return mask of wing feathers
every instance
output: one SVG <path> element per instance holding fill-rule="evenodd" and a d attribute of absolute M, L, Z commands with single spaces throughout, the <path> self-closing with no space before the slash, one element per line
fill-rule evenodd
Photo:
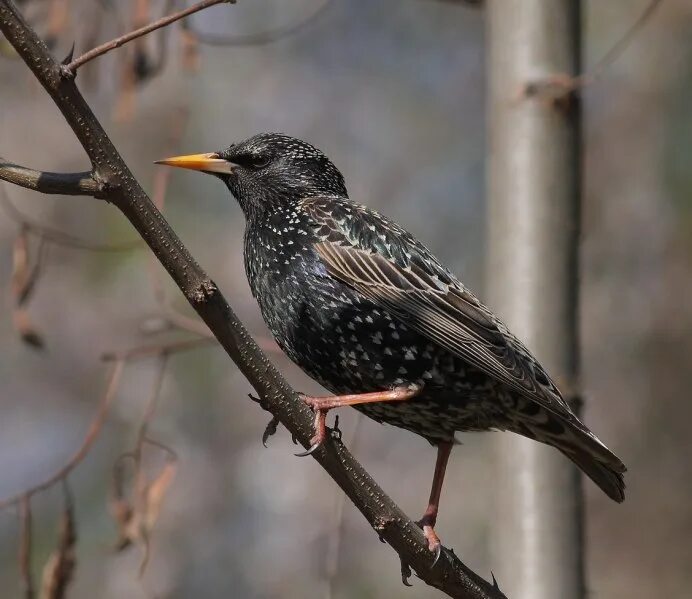
<path fill-rule="evenodd" d="M 564 403 L 552 381 L 541 371 L 541 378 L 548 383 L 547 387 L 538 383 L 533 360 L 513 348 L 506 336 L 484 306 L 467 291 L 450 280 L 446 281 L 432 275 L 420 260 L 411 260 L 409 267 L 402 267 L 381 255 L 330 241 L 326 241 L 315 245 L 330 274 L 352 286 L 365 296 L 386 308 L 408 325 L 477 368 L 550 409 L 563 413 Z"/>

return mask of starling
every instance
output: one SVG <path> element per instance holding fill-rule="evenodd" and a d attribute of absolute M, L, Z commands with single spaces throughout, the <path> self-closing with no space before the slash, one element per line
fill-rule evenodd
<path fill-rule="evenodd" d="M 624 500 L 624 464 L 577 418 L 539 362 L 494 313 L 481 303 L 419 240 L 392 220 L 349 199 L 342 174 L 322 152 L 306 142 L 281 134 L 264 133 L 218 152 L 170 158 L 159 163 L 202 171 L 219 177 L 238 201 L 246 219 L 244 259 L 248 281 L 268 327 L 283 351 L 301 368 L 335 396 L 302 398 L 315 412 L 315 434 L 309 454 L 326 439 L 325 414 L 329 409 L 349 404 L 374 420 L 416 432 L 438 448 L 437 458 L 429 504 L 420 523 L 431 550 L 439 552 L 440 542 L 434 530 L 444 474 L 456 431 L 507 430 L 555 447 L 570 459 L 614 501 Z"/>

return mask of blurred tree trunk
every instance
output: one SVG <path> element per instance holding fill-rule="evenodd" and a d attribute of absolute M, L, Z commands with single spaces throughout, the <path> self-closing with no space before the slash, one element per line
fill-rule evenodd
<path fill-rule="evenodd" d="M 488 0 L 487 5 L 487 40 L 489 76 L 488 113 L 490 133 L 488 147 L 488 288 L 490 304 L 545 365 L 569 401 L 576 393 L 578 364 L 577 337 L 577 249 L 579 229 L 580 166 L 580 114 L 578 95 L 561 84 L 580 69 L 580 0 Z M 556 450 L 513 434 L 498 434 L 497 518 L 493 527 L 493 565 L 502 589 L 513 599 L 576 599 L 584 597 L 580 477 L 575 467 Z"/>

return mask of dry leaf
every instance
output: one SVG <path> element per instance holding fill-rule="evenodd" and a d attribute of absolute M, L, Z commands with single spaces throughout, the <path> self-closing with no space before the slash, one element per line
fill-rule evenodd
<path fill-rule="evenodd" d="M 73 577 L 76 564 L 75 546 L 77 538 L 75 530 L 74 515 L 72 505 L 68 502 L 61 516 L 59 532 L 58 546 L 49 558 L 43 570 L 40 599 L 64 599 L 69 585 Z"/>
<path fill-rule="evenodd" d="M 40 269 L 43 246 L 43 239 L 41 242 L 36 263 L 32 269 L 29 265 L 29 237 L 26 228 L 22 228 L 16 238 L 13 247 L 12 261 L 13 265 L 11 284 L 12 295 L 14 299 L 13 322 L 15 328 L 23 341 L 36 348 L 42 348 L 44 344 L 43 339 L 33 324 L 26 307 L 34 289 Z"/>
<path fill-rule="evenodd" d="M 176 473 L 177 467 L 177 460 L 170 456 L 155 478 L 147 482 L 141 470 L 135 473 L 136 484 L 133 493 L 135 497 L 133 501 L 125 497 L 123 470 L 119 464 L 114 470 L 114 491 L 110 509 L 117 525 L 119 538 L 115 549 L 119 551 L 133 544 L 142 546 L 144 554 L 140 568 L 140 576 L 144 571 L 149 559 L 149 539 L 152 531 L 158 519 L 163 501 Z M 120 457 L 134 457 L 130 454 Z"/>
<path fill-rule="evenodd" d="M 19 334 L 22 340 L 29 345 L 38 349 L 42 349 L 45 345 L 42 335 L 37 330 L 34 326 L 26 309 L 21 307 L 16 307 L 13 312 L 13 322 L 15 329 Z"/>

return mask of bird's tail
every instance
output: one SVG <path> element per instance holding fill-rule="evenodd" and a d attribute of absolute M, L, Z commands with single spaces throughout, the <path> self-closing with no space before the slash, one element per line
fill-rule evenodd
<path fill-rule="evenodd" d="M 555 447 L 571 460 L 612 499 L 617 502 L 623 502 L 625 485 L 623 474 L 627 469 L 622 461 L 615 455 L 584 425 L 573 415 L 568 419 L 542 408 L 538 414 L 534 413 L 528 418 L 525 414 L 509 428 L 515 432 Z"/>

